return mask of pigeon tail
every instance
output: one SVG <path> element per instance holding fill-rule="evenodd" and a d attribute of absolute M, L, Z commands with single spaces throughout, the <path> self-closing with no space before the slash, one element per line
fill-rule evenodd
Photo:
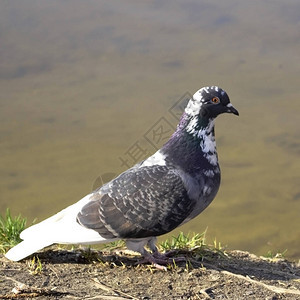
<path fill-rule="evenodd" d="M 89 201 L 90 195 L 86 195 L 82 200 L 51 217 L 43 221 L 28 228 L 21 232 L 20 237 L 23 241 L 19 244 L 8 251 L 5 255 L 7 258 L 13 261 L 18 261 L 45 247 L 55 244 L 90 244 L 107 243 L 116 239 L 105 239 L 97 232 L 91 229 L 81 226 L 76 220 L 77 213 L 81 208 L 84 205 Z"/>
<path fill-rule="evenodd" d="M 8 251 L 5 255 L 6 258 L 13 261 L 19 261 L 44 248 L 52 244 L 49 240 L 46 240 L 37 239 L 33 240 L 27 240 L 23 241 Z"/>

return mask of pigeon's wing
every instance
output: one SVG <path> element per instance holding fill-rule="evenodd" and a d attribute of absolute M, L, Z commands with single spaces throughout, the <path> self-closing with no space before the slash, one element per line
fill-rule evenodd
<path fill-rule="evenodd" d="M 101 189 L 95 192 L 91 197 L 91 201 L 84 206 L 77 216 L 77 221 L 82 225 L 86 227 L 97 231 L 102 236 L 106 238 L 141 238 L 151 236 L 157 236 L 169 232 L 181 224 L 191 212 L 195 204 L 194 201 L 190 200 L 181 178 L 174 169 L 164 166 L 156 165 L 131 169 L 122 174 Z"/>

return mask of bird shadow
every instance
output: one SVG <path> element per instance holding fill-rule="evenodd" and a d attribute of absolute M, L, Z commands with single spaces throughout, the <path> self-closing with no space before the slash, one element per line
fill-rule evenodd
<path fill-rule="evenodd" d="M 196 253 L 192 251 L 172 251 L 172 256 L 170 256 L 170 263 L 167 267 L 167 271 L 185 271 L 189 272 L 196 269 L 205 272 L 227 272 L 261 280 L 279 280 L 286 281 L 300 278 L 300 268 L 295 264 L 283 259 L 275 260 L 265 259 L 243 251 L 233 251 L 226 253 L 206 249 Z M 129 255 L 124 251 L 112 251 L 78 250 L 71 251 L 67 250 L 52 250 L 50 249 L 36 254 L 42 263 L 53 264 L 60 264 L 64 263 L 77 264 L 91 264 L 100 263 L 108 265 L 112 268 L 116 267 L 139 268 L 150 269 L 153 271 L 153 266 L 145 264 L 138 264 L 141 260 L 141 256 L 135 255 Z M 178 257 L 186 259 L 183 261 L 175 262 Z"/>

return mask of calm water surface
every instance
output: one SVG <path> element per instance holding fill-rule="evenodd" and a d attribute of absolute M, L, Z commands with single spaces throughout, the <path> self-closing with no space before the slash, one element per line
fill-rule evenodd
<path fill-rule="evenodd" d="M 300 104 L 299 89 L 300 67 L 300 4 L 298 0 L 278 1 L 195 1 L 110 1 L 37 1 L 1 1 L 0 9 L 0 213 L 10 206 L 13 214 L 23 214 L 30 222 L 35 218 L 41 220 L 78 200 L 99 184 L 154 152 L 172 132 L 177 122 L 178 105 L 191 93 L 206 85 L 219 85 L 227 91 L 240 116 L 223 115 L 215 122 L 219 157 L 222 170 L 222 185 L 217 197 L 208 209 L 197 218 L 180 229 L 186 232 L 202 232 L 208 227 L 207 238 L 210 243 L 215 238 L 230 249 L 250 250 L 258 254 L 287 250 L 288 258 L 299 259 L 300 221 L 300 151 L 299 114 Z"/>

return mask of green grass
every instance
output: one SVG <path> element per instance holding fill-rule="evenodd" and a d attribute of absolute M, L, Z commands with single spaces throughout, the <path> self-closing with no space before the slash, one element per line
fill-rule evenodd
<path fill-rule="evenodd" d="M 186 235 L 182 232 L 179 233 L 178 236 L 174 236 L 164 241 L 159 244 L 159 249 L 163 251 L 176 250 L 187 250 L 189 251 L 198 249 L 203 247 L 206 246 L 205 238 L 206 232 L 206 231 L 201 234 L 195 233 L 193 235 L 189 234 Z"/>
<path fill-rule="evenodd" d="M 9 209 L 7 209 L 6 212 L 5 216 L 0 215 L 0 252 L 5 252 L 12 247 L 19 243 L 21 240 L 19 236 L 21 232 L 25 229 L 27 219 L 21 217 L 20 215 L 16 217 L 12 217 Z"/>
<path fill-rule="evenodd" d="M 38 256 L 34 256 L 29 260 L 27 262 L 27 266 L 30 274 L 32 275 L 36 275 L 42 273 L 43 267 L 41 262 Z"/>
<path fill-rule="evenodd" d="M 273 253 L 275 252 L 269 251 L 268 251 L 266 255 L 264 255 L 262 256 L 270 260 L 274 260 L 275 261 L 279 259 L 284 259 L 287 251 L 287 248 L 285 251 L 281 252 L 280 251 Z"/>
<path fill-rule="evenodd" d="M 118 249 L 122 249 L 126 248 L 126 244 L 124 240 L 116 240 L 118 241 L 114 241 L 104 245 L 105 246 L 101 247 L 101 250 L 108 251 L 113 251 Z"/>
<path fill-rule="evenodd" d="M 216 256 L 223 257 L 227 256 L 224 248 L 221 243 L 214 240 L 213 245 L 207 244 L 206 241 L 206 229 L 202 234 L 194 233 L 185 235 L 182 231 L 176 236 L 174 236 L 162 242 L 158 246 L 159 250 L 163 252 L 173 251 L 184 252 L 189 256 L 195 258 L 199 260 L 206 259 L 212 259 Z"/>

